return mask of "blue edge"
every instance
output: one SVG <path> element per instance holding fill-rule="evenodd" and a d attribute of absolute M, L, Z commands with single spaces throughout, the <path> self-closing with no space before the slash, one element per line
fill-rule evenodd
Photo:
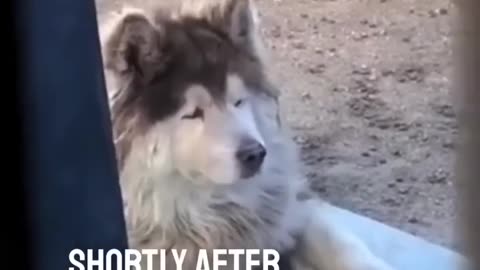
<path fill-rule="evenodd" d="M 373 254 L 381 258 L 396 270 L 447 270 L 468 269 L 468 262 L 464 256 L 440 245 L 436 245 L 428 241 L 374 220 L 335 206 L 330 206 L 325 213 L 327 219 L 335 224 L 348 230 L 358 237 L 369 247 Z"/>

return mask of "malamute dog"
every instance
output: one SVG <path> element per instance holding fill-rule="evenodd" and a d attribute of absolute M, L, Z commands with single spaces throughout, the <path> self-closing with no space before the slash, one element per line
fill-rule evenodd
<path fill-rule="evenodd" d="M 171 9 L 128 8 L 107 22 L 101 32 L 102 46 L 122 189 L 125 205 L 125 213 L 131 248 L 188 249 L 183 265 L 184 270 L 196 269 L 198 249 L 274 249 L 289 256 L 293 269 L 344 270 L 389 269 L 353 239 L 321 219 L 323 203 L 302 196 L 304 184 L 295 147 L 281 119 L 278 102 L 278 91 L 268 78 L 265 66 L 267 62 L 257 30 L 255 10 L 249 0 L 191 0 Z M 174 260 L 168 255 L 167 269 L 175 269 Z"/>

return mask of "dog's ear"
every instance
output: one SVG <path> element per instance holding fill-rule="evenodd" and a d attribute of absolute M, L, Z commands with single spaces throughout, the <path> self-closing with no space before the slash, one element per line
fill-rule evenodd
<path fill-rule="evenodd" d="M 135 10 L 128 10 L 123 12 L 114 19 L 110 26 L 110 30 L 102 46 L 105 64 L 106 68 L 111 70 L 120 74 L 133 74 L 140 77 L 145 80 L 149 80 L 157 73 L 162 71 L 168 63 L 168 55 L 164 53 L 165 37 L 165 30 L 159 26 L 155 26 L 143 12 Z"/>
<path fill-rule="evenodd" d="M 261 38 L 258 32 L 258 17 L 254 6 L 252 0 L 187 0 L 182 3 L 180 11 L 180 15 L 185 16 L 192 16 L 201 19 L 205 19 L 213 26 L 222 30 L 229 35 L 231 39 L 236 45 L 245 49 L 255 56 L 259 57 L 263 57 L 263 47 Z"/>
<path fill-rule="evenodd" d="M 237 43 L 244 46 L 251 46 L 253 41 L 251 39 L 255 38 L 254 34 L 256 34 L 256 25 L 254 21 L 254 16 L 250 0 L 237 0 L 235 1 L 228 1 L 230 6 L 227 6 L 223 13 L 224 19 L 224 26 L 230 35 L 231 39 Z"/>

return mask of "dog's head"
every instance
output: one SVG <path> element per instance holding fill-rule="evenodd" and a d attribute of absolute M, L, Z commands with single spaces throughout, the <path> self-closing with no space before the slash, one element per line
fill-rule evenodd
<path fill-rule="evenodd" d="M 125 12 L 116 22 L 103 45 L 103 52 L 106 69 L 116 84 L 110 88 L 114 130 L 120 167 L 126 166 L 130 159 L 143 160 L 142 170 L 158 170 L 164 173 L 177 173 L 185 178 L 206 183 L 229 184 L 253 177 L 261 171 L 265 159 L 269 154 L 262 129 L 258 124 L 259 115 L 256 102 L 262 96 L 274 95 L 262 72 L 262 62 L 253 49 L 251 37 L 247 35 L 254 26 L 248 12 L 248 1 L 239 0 L 225 16 L 229 18 L 217 22 L 199 17 L 183 15 L 174 19 L 163 15 L 152 17 L 139 10 Z"/>

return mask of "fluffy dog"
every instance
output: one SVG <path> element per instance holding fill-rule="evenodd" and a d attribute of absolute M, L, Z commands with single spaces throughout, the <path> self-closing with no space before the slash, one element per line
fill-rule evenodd
<path fill-rule="evenodd" d="M 294 144 L 281 120 L 278 101 L 279 92 L 269 80 L 265 70 L 267 62 L 256 25 L 258 21 L 254 8 L 249 0 L 189 0 L 172 9 L 128 8 L 106 21 L 101 33 L 102 46 L 121 183 L 130 246 L 135 248 L 188 249 L 183 265 L 184 270 L 196 269 L 198 249 L 274 249 L 284 254 L 288 253 L 295 269 L 353 270 L 358 269 L 388 269 L 358 242 L 322 219 L 322 203 L 303 196 L 304 184 Z M 172 256 L 168 256 L 167 269 L 175 269 Z"/>

